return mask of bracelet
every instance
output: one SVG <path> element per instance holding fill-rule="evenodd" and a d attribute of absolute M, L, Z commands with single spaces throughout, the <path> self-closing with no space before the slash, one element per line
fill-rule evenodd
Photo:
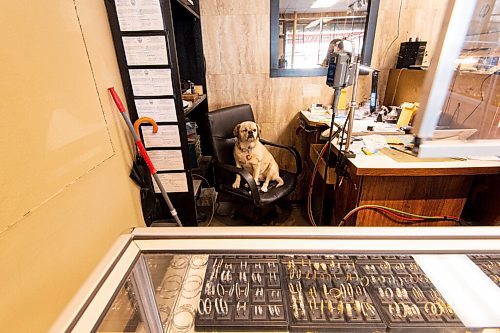
<path fill-rule="evenodd" d="M 196 296 L 201 293 L 201 288 L 203 281 L 203 279 L 198 275 L 192 275 L 194 276 L 190 276 L 184 284 L 183 287 L 183 292 L 182 296 L 188 299 L 194 298 Z M 188 286 L 192 284 L 194 287 L 188 289 Z M 185 294 L 187 293 L 188 295 Z"/>
<path fill-rule="evenodd" d="M 192 257 L 190 261 L 190 266 L 194 268 L 200 268 L 206 266 L 208 261 L 208 256 L 204 255 L 196 255 Z"/>
<path fill-rule="evenodd" d="M 186 256 L 174 256 L 170 264 L 171 267 L 175 269 L 181 269 L 186 267 L 188 263 L 188 257 Z"/>
<path fill-rule="evenodd" d="M 194 310 L 190 304 L 185 304 L 179 308 L 174 314 L 172 320 L 172 326 L 177 330 L 180 332 L 187 332 L 192 329 L 194 325 L 194 321 L 195 317 Z M 183 314 L 187 314 L 190 317 L 187 323 L 180 323 L 178 322 L 180 318 L 184 318 Z"/>
<path fill-rule="evenodd" d="M 159 296 L 162 298 L 167 299 L 174 297 L 176 293 L 180 290 L 182 281 L 182 277 L 178 275 L 173 275 L 168 278 L 161 284 Z M 169 289 L 166 289 L 166 286 L 170 284 L 171 284 L 175 285 Z"/>

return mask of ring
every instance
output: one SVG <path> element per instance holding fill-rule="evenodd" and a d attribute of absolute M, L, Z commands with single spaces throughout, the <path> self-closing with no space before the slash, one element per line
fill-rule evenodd
<path fill-rule="evenodd" d="M 344 299 L 347 295 L 347 292 L 345 287 L 343 283 L 340 285 L 341 295 Z"/>
<path fill-rule="evenodd" d="M 217 293 L 219 297 L 223 297 L 225 294 L 225 290 L 223 285 L 218 283 L 217 286 Z"/>
<path fill-rule="evenodd" d="M 208 315 L 211 313 L 212 308 L 212 304 L 210 299 L 208 298 L 207 297 L 204 301 L 203 307 L 204 309 L 205 314 Z"/>
<path fill-rule="evenodd" d="M 347 319 L 353 318 L 352 317 L 352 308 L 350 303 L 346 303 L 345 310 L 346 308 L 346 315 Z"/>
<path fill-rule="evenodd" d="M 333 305 L 330 299 L 328 299 L 327 302 L 327 306 L 328 310 L 331 314 L 333 317 Z"/>
<path fill-rule="evenodd" d="M 344 308 L 343 303 L 340 299 L 337 305 L 337 309 L 339 316 L 339 317 L 343 316 Z"/>
<path fill-rule="evenodd" d="M 391 301 L 394 297 L 394 294 L 391 288 L 386 288 L 384 293 L 386 297 L 384 298 L 391 299 Z"/>
<path fill-rule="evenodd" d="M 202 311 L 203 305 L 204 307 L 204 303 L 203 299 L 200 298 L 198 304 L 198 312 L 200 315 L 204 315 L 205 313 L 203 309 Z"/>
<path fill-rule="evenodd" d="M 360 301 L 356 300 L 355 299 L 354 305 L 354 309 L 357 314 L 361 315 L 361 305 Z"/>
<path fill-rule="evenodd" d="M 353 288 L 351 284 L 352 283 L 347 283 L 347 293 L 351 299 L 352 298 L 354 297 L 354 293 Z"/>
<path fill-rule="evenodd" d="M 406 318 L 408 314 L 406 305 L 403 303 L 398 303 L 402 305 L 403 312 L 402 315 L 403 318 Z M 397 302 L 396 304 L 398 304 Z"/>

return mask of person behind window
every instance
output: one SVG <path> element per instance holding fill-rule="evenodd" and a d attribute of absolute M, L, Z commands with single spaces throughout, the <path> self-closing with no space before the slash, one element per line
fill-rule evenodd
<path fill-rule="evenodd" d="M 328 50 L 326 56 L 323 61 L 321 65 L 323 67 L 328 67 L 330 58 L 333 53 L 343 51 L 344 49 L 343 40 L 341 39 L 335 38 L 337 39 L 334 39 L 330 42 Z"/>

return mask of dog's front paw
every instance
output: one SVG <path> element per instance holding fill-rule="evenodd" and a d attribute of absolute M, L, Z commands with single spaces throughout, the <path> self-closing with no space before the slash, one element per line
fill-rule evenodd
<path fill-rule="evenodd" d="M 262 188 L 261 186 L 261 191 L 265 193 L 269 192 L 268 191 L 268 190 L 267 186 L 263 186 Z"/>
<path fill-rule="evenodd" d="M 254 180 L 257 186 L 261 185 L 260 184 L 260 182 L 258 178 L 255 178 Z"/>
<path fill-rule="evenodd" d="M 232 185 L 233 188 L 236 189 L 240 187 L 240 182 L 239 181 L 235 181 Z"/>

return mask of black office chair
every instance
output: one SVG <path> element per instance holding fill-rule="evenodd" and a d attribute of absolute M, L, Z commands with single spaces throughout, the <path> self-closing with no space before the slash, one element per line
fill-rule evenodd
<path fill-rule="evenodd" d="M 248 171 L 236 167 L 233 155 L 233 151 L 236 140 L 233 133 L 235 126 L 240 123 L 246 121 L 255 121 L 252 111 L 251 106 L 246 104 L 219 109 L 208 114 L 209 123 L 212 141 L 215 164 L 214 165 L 214 174 L 217 189 L 233 198 L 237 198 L 245 202 L 252 202 L 255 208 L 252 221 L 259 223 L 263 217 L 264 208 L 277 203 L 277 201 L 285 197 L 293 191 L 297 184 L 297 179 L 302 170 L 302 161 L 299 152 L 293 147 L 269 142 L 261 138 L 260 141 L 262 144 L 276 147 L 287 150 L 294 156 L 296 167 L 296 171 L 292 172 L 280 169 L 280 176 L 284 181 L 284 185 L 277 188 L 275 182 L 270 182 L 269 191 L 265 193 L 260 191 L 252 176 Z M 238 173 L 242 177 L 241 187 L 237 189 L 231 187 Z"/>

